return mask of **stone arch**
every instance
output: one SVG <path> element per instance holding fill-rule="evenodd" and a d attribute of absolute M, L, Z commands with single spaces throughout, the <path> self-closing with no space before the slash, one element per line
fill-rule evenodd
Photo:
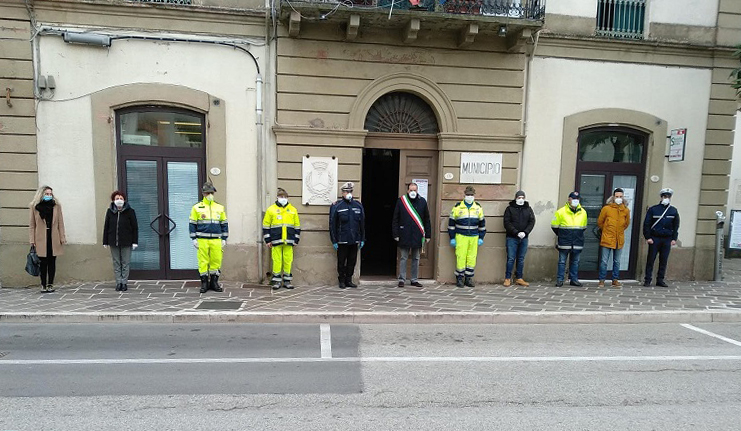
<path fill-rule="evenodd" d="M 205 92 L 184 86 L 156 83 L 137 83 L 115 86 L 91 94 L 91 109 L 95 187 L 96 214 L 104 214 L 110 202 L 109 197 L 111 191 L 117 188 L 116 148 L 114 111 L 122 108 L 140 105 L 158 105 L 182 108 L 206 114 L 208 123 L 206 152 L 207 162 L 223 166 L 222 175 L 214 178 L 214 185 L 226 197 L 226 146 L 217 144 L 226 142 L 226 122 L 224 101 Z M 97 222 L 98 242 L 102 238 L 103 220 L 98 216 Z M 210 141 L 217 145 L 208 145 Z"/>
<path fill-rule="evenodd" d="M 573 114 L 564 118 L 563 137 L 561 159 L 561 172 L 558 198 L 563 199 L 574 188 L 574 174 L 576 170 L 579 132 L 587 128 L 602 126 L 616 126 L 629 128 L 648 133 L 646 168 L 646 178 L 644 178 L 644 197 L 643 202 L 647 202 L 646 196 L 657 196 L 661 187 L 662 181 L 654 183 L 649 180 L 651 176 L 656 175 L 663 179 L 664 162 L 666 147 L 666 137 L 668 133 L 668 125 L 666 121 L 654 115 L 644 112 L 625 109 L 612 108 L 596 109 Z"/>
<path fill-rule="evenodd" d="M 441 133 L 457 132 L 457 117 L 452 103 L 443 90 L 434 82 L 420 75 L 408 73 L 394 73 L 378 78 L 361 91 L 355 100 L 350 112 L 349 129 L 354 130 L 363 129 L 366 117 L 373 103 L 380 97 L 387 93 L 394 92 L 404 92 L 411 93 L 421 98 L 428 103 L 436 115 L 439 128 Z"/>

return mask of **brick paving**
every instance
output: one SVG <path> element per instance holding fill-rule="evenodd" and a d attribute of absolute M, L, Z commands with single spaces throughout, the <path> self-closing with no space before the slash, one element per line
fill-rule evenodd
<path fill-rule="evenodd" d="M 420 288 L 410 287 L 398 288 L 395 281 L 361 283 L 360 288 L 340 290 L 336 286 L 298 287 L 291 291 L 283 289 L 274 292 L 267 286 L 224 281 L 224 292 L 199 294 L 199 281 L 132 281 L 127 292 L 116 292 L 114 283 L 88 283 L 58 286 L 55 293 L 41 294 L 37 288 L 0 288 L 0 317 L 10 314 L 141 313 L 147 314 L 168 313 L 261 313 L 402 313 L 530 313 L 629 312 L 714 311 L 741 312 L 741 259 L 725 259 L 724 264 L 724 280 L 720 282 L 670 282 L 670 288 L 646 287 L 639 283 L 625 283 L 622 288 L 597 288 L 596 282 L 586 283 L 584 287 L 556 287 L 549 283 L 532 283 L 529 287 L 493 285 L 479 285 L 474 288 L 459 289 L 452 285 L 427 282 Z M 197 308 L 204 302 L 236 302 L 238 308 L 218 310 Z"/>

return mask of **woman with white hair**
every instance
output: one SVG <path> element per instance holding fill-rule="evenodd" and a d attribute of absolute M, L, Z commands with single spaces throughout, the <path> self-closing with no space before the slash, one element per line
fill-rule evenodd
<path fill-rule="evenodd" d="M 30 244 L 35 247 L 40 260 L 41 292 L 54 292 L 54 280 L 56 269 L 56 257 L 63 254 L 63 245 L 67 243 L 61 205 L 54 195 L 51 187 L 45 185 L 38 189 L 30 206 L 29 228 Z"/>

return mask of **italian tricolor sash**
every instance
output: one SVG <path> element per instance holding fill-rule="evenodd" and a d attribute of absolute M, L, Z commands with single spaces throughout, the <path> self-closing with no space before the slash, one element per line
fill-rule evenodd
<path fill-rule="evenodd" d="M 404 207 L 410 216 L 422 233 L 422 245 L 424 245 L 425 239 L 425 230 L 421 218 L 413 206 L 406 194 L 401 197 L 402 204 L 403 202 Z"/>

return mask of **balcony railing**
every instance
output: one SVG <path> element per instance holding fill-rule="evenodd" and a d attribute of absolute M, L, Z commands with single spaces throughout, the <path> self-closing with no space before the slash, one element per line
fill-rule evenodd
<path fill-rule="evenodd" d="M 616 38 L 643 39 L 645 15 L 646 9 L 646 0 L 598 0 L 597 21 L 596 35 Z"/>
<path fill-rule="evenodd" d="M 414 4 L 409 0 L 292 0 L 291 2 L 320 3 L 329 4 L 352 4 L 352 8 L 375 8 L 401 10 L 415 10 L 456 14 L 461 14 L 508 17 L 543 21 L 545 17 L 545 6 L 546 0 L 419 0 L 418 4 Z"/>

